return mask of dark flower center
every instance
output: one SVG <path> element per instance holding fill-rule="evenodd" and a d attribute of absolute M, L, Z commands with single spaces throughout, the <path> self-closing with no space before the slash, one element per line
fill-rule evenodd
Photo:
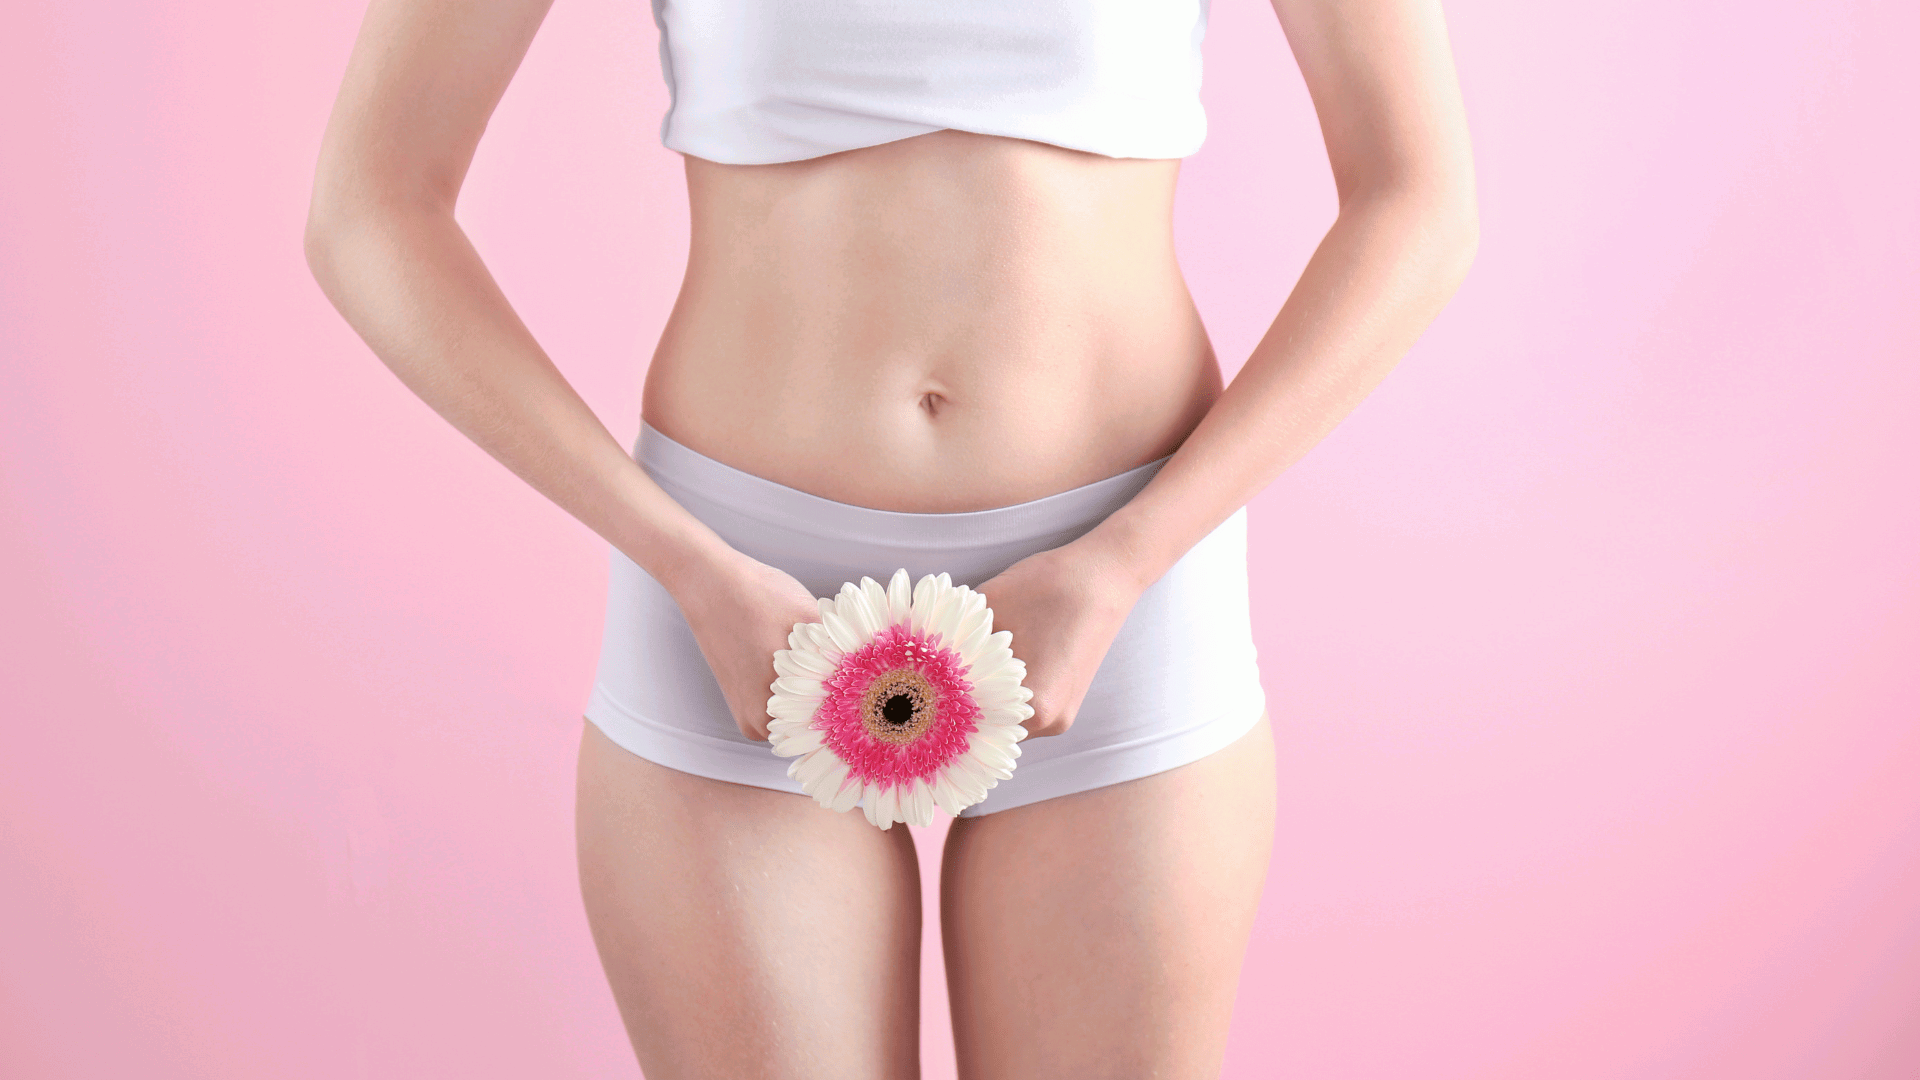
<path fill-rule="evenodd" d="M 886 722 L 895 725 L 904 725 L 912 721 L 914 712 L 914 701 L 905 693 L 896 693 L 886 699 L 880 711 Z"/>
<path fill-rule="evenodd" d="M 937 717 L 937 693 L 925 675 L 910 667 L 903 667 L 888 671 L 874 678 L 865 689 L 860 707 L 863 727 L 870 736 L 879 741 L 895 745 L 904 745 L 914 742 L 933 725 Z"/>

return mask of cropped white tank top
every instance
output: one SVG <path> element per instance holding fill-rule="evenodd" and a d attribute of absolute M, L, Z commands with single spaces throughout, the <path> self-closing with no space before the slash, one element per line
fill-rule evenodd
<path fill-rule="evenodd" d="M 1180 158 L 1198 150 L 1207 129 L 1199 92 L 1208 0 L 651 0 L 671 103 L 662 125 L 662 140 L 669 149 L 722 163 L 757 164 L 800 160 L 947 129 L 1017 137 L 1120 158 Z"/>

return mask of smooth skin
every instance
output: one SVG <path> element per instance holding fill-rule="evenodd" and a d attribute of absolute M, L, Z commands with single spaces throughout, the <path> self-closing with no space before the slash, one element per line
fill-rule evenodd
<path fill-rule="evenodd" d="M 1171 221 L 1178 162 L 1112 159 L 1019 140 L 947 131 L 793 164 L 736 166 L 686 158 L 692 242 L 683 286 L 649 369 L 642 415 L 665 434 L 735 467 L 839 501 L 893 510 L 947 512 L 1015 504 L 1174 455 L 1141 494 L 1076 542 L 1022 560 L 980 587 L 1028 666 L 1036 738 L 1069 731 L 1098 664 L 1139 595 L 1186 551 L 1320 441 L 1386 376 L 1459 285 L 1478 243 L 1471 154 L 1443 20 L 1436 0 L 1274 0 L 1319 115 L 1341 210 L 1268 332 L 1227 386 L 1174 259 Z M 483 129 L 546 12 L 546 0 L 373 0 L 321 149 L 305 245 L 316 279 L 352 325 L 408 387 L 481 447 L 646 569 L 678 601 L 743 733 L 764 739 L 772 654 L 794 622 L 816 617 L 812 596 L 789 575 L 738 553 L 656 487 L 577 395 L 516 315 L 454 218 L 455 200 Z M 589 723 L 580 748 L 577 815 L 582 898 L 616 1001 L 648 1077 L 914 1077 L 920 899 L 910 834 L 823 811 L 804 798 L 679 773 L 621 751 Z M 1231 748 L 1160 775 L 955 822 L 948 838 L 941 904 L 959 1063 L 964 1077 L 1215 1076 L 1272 840 L 1272 736 L 1265 720 Z"/>

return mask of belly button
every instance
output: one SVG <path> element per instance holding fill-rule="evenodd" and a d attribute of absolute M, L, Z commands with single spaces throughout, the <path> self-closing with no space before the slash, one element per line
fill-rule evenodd
<path fill-rule="evenodd" d="M 947 404 L 947 400 L 937 392 L 926 392 L 921 396 L 919 404 L 929 417 L 937 417 L 939 413 Z"/>

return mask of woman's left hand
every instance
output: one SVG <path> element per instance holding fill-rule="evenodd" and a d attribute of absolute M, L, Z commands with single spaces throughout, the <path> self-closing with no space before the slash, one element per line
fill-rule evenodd
<path fill-rule="evenodd" d="M 1144 589 L 1114 558 L 1077 542 L 1029 556 L 977 587 L 993 612 L 993 629 L 1011 631 L 1013 654 L 1028 666 L 1024 685 L 1031 690 L 1034 715 L 1023 724 L 1031 736 L 1057 735 L 1068 731 L 1101 662 Z"/>

